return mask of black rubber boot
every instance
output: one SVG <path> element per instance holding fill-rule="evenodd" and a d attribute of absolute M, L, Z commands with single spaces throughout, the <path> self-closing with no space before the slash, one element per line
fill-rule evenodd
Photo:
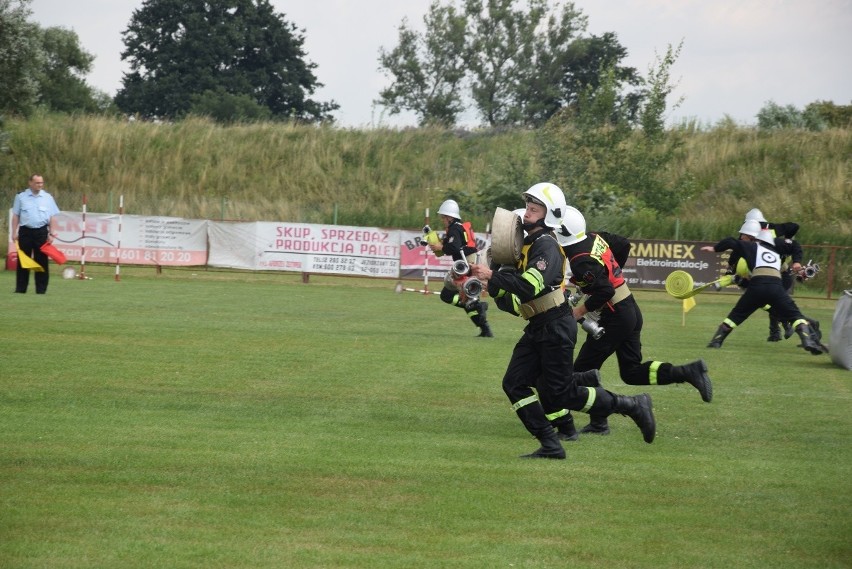
<path fill-rule="evenodd" d="M 595 415 L 591 415 L 589 423 L 578 432 L 581 434 L 591 434 L 606 435 L 610 434 L 610 430 L 606 416 Z M 573 372 L 573 381 L 579 386 L 589 387 L 593 388 L 598 387 L 602 387 L 601 378 L 599 370 L 595 369 L 582 372 Z"/>
<path fill-rule="evenodd" d="M 769 330 L 770 332 L 767 341 L 772 342 L 779 342 L 782 340 L 780 328 L 780 324 L 777 318 L 770 312 L 769 323 Z"/>
<path fill-rule="evenodd" d="M 814 355 L 820 355 L 824 353 L 823 347 L 817 339 L 816 333 L 811 325 L 802 323 L 798 325 L 795 329 L 801 340 L 801 346 Z"/>
<path fill-rule="evenodd" d="M 694 386 L 700 394 L 703 401 L 708 403 L 712 401 L 713 390 L 711 381 L 707 372 L 707 366 L 703 359 L 701 359 L 688 364 L 679 366 L 672 366 L 671 371 L 671 378 L 681 382 L 686 382 Z"/>
<path fill-rule="evenodd" d="M 646 443 L 652 443 L 655 437 L 656 430 L 655 419 L 653 414 L 651 397 L 647 394 L 642 394 L 635 396 L 613 395 L 615 399 L 614 412 L 630 417 L 640 429 Z"/>
<path fill-rule="evenodd" d="M 609 427 L 607 417 L 596 415 L 590 415 L 590 422 L 578 432 L 581 434 L 586 434 L 609 435 L 611 431 Z"/>
<path fill-rule="evenodd" d="M 550 432 L 536 436 L 542 446 L 531 454 L 521 455 L 521 458 L 537 458 L 560 459 L 565 459 L 566 455 L 565 451 L 560 442 L 556 432 L 551 427 Z"/>
<path fill-rule="evenodd" d="M 788 339 L 794 335 L 796 333 L 792 326 L 790 322 L 783 322 L 784 332 L 784 339 Z"/>
<path fill-rule="evenodd" d="M 707 346 L 709 348 L 721 348 L 724 341 L 727 336 L 732 332 L 732 328 L 731 328 L 725 324 L 721 324 L 718 328 L 716 332 L 710 342 Z"/>
<path fill-rule="evenodd" d="M 573 416 L 569 413 L 551 422 L 553 426 L 556 429 L 559 440 L 564 441 L 576 441 L 578 438 L 578 434 L 575 425 Z"/>
<path fill-rule="evenodd" d="M 480 333 L 477 337 L 493 337 L 493 334 L 487 321 L 486 315 L 488 307 L 488 303 L 480 300 L 478 310 L 479 313 L 477 317 L 478 321 L 476 322 L 480 329 Z"/>
<path fill-rule="evenodd" d="M 566 455 L 557 434 L 546 417 L 540 404 L 538 401 L 521 407 L 516 410 L 517 415 L 529 433 L 536 437 L 541 444 L 541 447 L 532 453 L 526 455 L 522 455 L 522 458 L 545 458 L 564 459 Z"/>

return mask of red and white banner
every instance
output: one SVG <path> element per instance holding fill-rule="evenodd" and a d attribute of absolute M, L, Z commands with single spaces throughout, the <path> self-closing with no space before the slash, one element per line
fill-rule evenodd
<path fill-rule="evenodd" d="M 86 214 L 84 226 L 82 213 L 62 211 L 57 217 L 57 236 L 54 240 L 54 246 L 67 256 L 69 261 L 81 261 L 84 246 L 86 262 L 113 264 L 120 258 L 120 264 L 134 264 L 176 266 L 198 266 L 207 264 L 207 221 L 168 217 L 155 217 L 124 215 L 119 225 L 119 214 Z M 9 234 L 9 250 L 14 251 L 14 237 Z"/>
<path fill-rule="evenodd" d="M 435 280 L 443 279 L 452 266 L 452 258 L 447 256 L 438 257 L 427 247 L 420 244 L 420 238 L 424 235 L 420 232 L 400 230 L 400 278 L 407 279 L 424 278 L 424 273 L 428 273 L 428 278 Z M 475 238 L 479 250 L 484 252 L 490 245 L 490 235 L 475 233 Z"/>

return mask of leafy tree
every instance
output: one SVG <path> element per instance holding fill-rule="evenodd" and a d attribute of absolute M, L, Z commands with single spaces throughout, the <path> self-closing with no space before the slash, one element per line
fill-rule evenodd
<path fill-rule="evenodd" d="M 434 1 L 424 19 L 426 31 L 423 35 L 413 31 L 404 19 L 399 28 L 399 44 L 391 51 L 380 50 L 379 62 L 386 75 L 393 76 L 394 82 L 380 92 L 380 96 L 376 103 L 389 108 L 390 114 L 397 114 L 404 110 L 414 111 L 420 125 L 435 124 L 449 126 L 454 125 L 459 114 L 464 110 L 460 90 L 465 74 L 464 58 L 465 40 L 465 19 L 453 6 L 442 6 Z"/>
<path fill-rule="evenodd" d="M 380 65 L 394 81 L 376 102 L 389 108 L 392 114 L 405 110 L 415 111 L 421 124 L 435 122 L 451 126 L 469 103 L 476 109 L 484 124 L 491 126 L 540 126 L 563 107 L 576 103 L 586 85 L 597 80 L 600 68 L 613 66 L 620 84 L 636 85 L 639 79 L 635 69 L 618 65 L 627 53 L 612 33 L 586 38 L 579 36 L 587 27 L 587 19 L 571 2 L 551 4 L 550 0 L 459 0 L 442 5 L 437 0 L 431 5 L 424 33 L 418 34 L 402 22 L 399 45 L 390 52 L 381 51 Z M 631 99 L 634 110 L 638 105 L 638 98 Z"/>
<path fill-rule="evenodd" d="M 65 112 L 81 111 L 94 113 L 105 110 L 104 97 L 86 83 L 82 76 L 90 72 L 95 57 L 81 47 L 76 32 L 59 27 L 40 29 L 40 39 L 45 58 L 43 66 L 37 76 L 39 87 L 38 102 L 52 111 Z"/>
<path fill-rule="evenodd" d="M 331 112 L 340 107 L 334 102 L 323 103 L 307 98 L 321 86 L 313 72 L 316 65 L 305 61 L 304 38 L 295 25 L 287 22 L 282 14 L 276 13 L 268 0 L 145 0 L 141 8 L 134 11 L 128 28 L 123 32 L 125 47 L 121 59 L 129 61 L 131 72 L 125 75 L 122 87 L 116 95 L 116 102 L 121 111 L 139 114 L 144 117 L 179 118 L 190 112 L 196 99 L 208 92 L 247 97 L 260 106 L 267 108 L 273 118 L 313 122 L 332 120 Z"/>
<path fill-rule="evenodd" d="M 0 113 L 28 115 L 35 109 L 38 98 L 38 85 L 37 76 L 43 64 L 44 56 L 37 32 L 38 27 L 27 20 L 31 13 L 28 7 L 32 0 L 0 0 L 0 86 Z"/>
<path fill-rule="evenodd" d="M 485 123 L 491 126 L 516 124 L 521 121 L 522 104 L 520 93 L 535 74 L 534 63 L 536 59 L 535 44 L 536 31 L 546 14 L 547 0 L 530 0 L 528 9 L 513 9 L 517 0 L 488 0 L 484 6 L 482 0 L 465 0 L 465 11 L 469 19 L 468 66 L 472 79 L 471 92 L 474 103 Z"/>
<path fill-rule="evenodd" d="M 608 70 L 604 76 L 612 83 L 614 99 L 613 103 L 626 113 L 625 118 L 630 121 L 635 120 L 642 97 L 641 93 L 624 90 L 629 87 L 638 87 L 643 81 L 636 68 L 621 66 L 620 62 L 627 56 L 627 49 L 620 44 L 614 32 L 607 32 L 599 36 L 580 37 L 573 41 L 564 58 L 560 63 L 561 99 L 557 108 L 553 109 L 554 113 L 559 108 L 578 104 L 581 97 L 598 89 L 603 70 Z"/>
<path fill-rule="evenodd" d="M 616 212 L 626 214 L 645 209 L 666 212 L 674 210 L 690 196 L 691 187 L 667 187 L 663 182 L 665 171 L 682 147 L 682 141 L 677 133 L 666 133 L 663 127 L 668 98 L 674 88 L 669 72 L 681 49 L 670 46 L 665 55 L 657 60 L 642 83 L 644 90 L 638 108 L 634 109 L 629 98 L 619 96 L 621 86 L 615 69 L 611 66 L 601 71 L 596 82 L 598 86 L 588 85 L 575 106 L 563 108 L 540 131 L 537 136 L 543 178 L 554 180 L 568 192 L 569 201 L 585 212 L 600 215 Z"/>
<path fill-rule="evenodd" d="M 804 112 L 791 105 L 781 106 L 770 100 L 760 110 L 757 115 L 759 129 L 764 130 L 791 129 L 797 129 L 817 131 L 824 130 L 827 126 L 825 121 L 821 116 L 817 108 L 811 107 Z"/>
<path fill-rule="evenodd" d="M 235 95 L 228 93 L 221 87 L 192 97 L 192 105 L 189 112 L 194 115 L 206 116 L 220 123 L 226 124 L 236 122 L 246 122 L 267 120 L 272 117 L 269 109 L 260 105 L 247 95 Z"/>
<path fill-rule="evenodd" d="M 830 101 L 817 101 L 806 106 L 805 111 L 806 114 L 815 113 L 831 128 L 848 128 L 852 127 L 852 104 L 848 105 L 837 105 Z"/>

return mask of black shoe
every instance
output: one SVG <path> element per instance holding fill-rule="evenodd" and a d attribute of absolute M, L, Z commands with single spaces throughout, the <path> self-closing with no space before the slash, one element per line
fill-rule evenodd
<path fill-rule="evenodd" d="M 781 334 L 779 329 L 774 329 L 770 334 L 767 339 L 768 342 L 780 342 L 782 339 Z"/>
<path fill-rule="evenodd" d="M 579 431 L 580 435 L 581 434 L 609 435 L 611 431 L 607 423 L 597 424 L 591 422 Z"/>
<path fill-rule="evenodd" d="M 555 431 L 551 430 L 550 434 L 544 436 L 538 437 L 541 444 L 540 448 L 529 454 L 523 455 L 519 458 L 537 458 L 560 459 L 566 459 L 566 454 Z"/>
<path fill-rule="evenodd" d="M 560 441 L 574 441 L 578 440 L 579 436 L 577 432 L 572 418 L 570 422 L 564 424 L 556 425 L 557 436 Z"/>
<path fill-rule="evenodd" d="M 672 366 L 672 377 L 680 379 L 690 384 L 696 388 L 704 402 L 711 402 L 713 394 L 713 390 L 711 381 L 707 372 L 707 366 L 703 359 L 691 363 L 681 366 Z"/>
<path fill-rule="evenodd" d="M 567 442 L 577 441 L 579 437 L 578 433 L 575 431 L 572 433 L 564 433 L 560 431 L 557 435 L 560 441 L 569 441 Z"/>
<path fill-rule="evenodd" d="M 818 343 L 821 342 L 822 334 L 820 330 L 820 325 L 819 321 L 813 320 L 809 320 L 810 323 L 813 330 L 815 339 Z"/>
<path fill-rule="evenodd" d="M 494 337 L 489 325 L 486 323 L 480 327 L 481 330 L 479 335 L 476 337 L 487 337 L 489 338 Z"/>
<path fill-rule="evenodd" d="M 636 396 L 628 396 L 616 395 L 615 399 L 614 412 L 630 417 L 640 429 L 642 433 L 644 441 L 649 444 L 654 441 L 656 430 L 656 425 L 652 407 L 652 400 L 648 394 L 644 393 Z"/>
<path fill-rule="evenodd" d="M 559 459 L 566 459 L 566 454 L 564 450 L 560 445 L 558 449 L 541 447 L 532 453 L 520 456 L 520 458 L 536 458 Z"/>

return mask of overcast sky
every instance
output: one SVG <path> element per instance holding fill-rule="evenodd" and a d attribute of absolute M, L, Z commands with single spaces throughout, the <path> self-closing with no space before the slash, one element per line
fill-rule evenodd
<path fill-rule="evenodd" d="M 681 54 L 671 72 L 678 85 L 673 98 L 685 98 L 680 107 L 668 113 L 669 123 L 689 117 L 710 125 L 728 115 L 741 124 L 755 124 L 757 111 L 769 100 L 801 109 L 810 102 L 826 100 L 845 105 L 852 104 L 852 0 L 577 0 L 573 3 L 589 18 L 588 33 L 615 32 L 629 55 L 626 63 L 645 74 L 657 54 L 664 54 L 668 46 L 684 41 Z M 378 69 L 379 48 L 392 49 L 397 43 L 399 25 L 406 16 L 411 27 L 423 30 L 423 18 L 432 0 L 270 0 L 278 12 L 304 31 L 307 60 L 316 64 L 315 75 L 324 86 L 311 97 L 319 101 L 335 100 L 342 108 L 334 114 L 341 126 L 354 127 L 415 125 L 413 115 L 389 117 L 371 103 L 389 81 Z M 142 6 L 142 0 L 33 0 L 31 19 L 44 27 L 59 26 L 75 30 L 84 49 L 96 56 L 92 72 L 86 78 L 89 84 L 112 95 L 119 89 L 126 66 L 121 62 L 122 36 L 134 10 Z"/>

